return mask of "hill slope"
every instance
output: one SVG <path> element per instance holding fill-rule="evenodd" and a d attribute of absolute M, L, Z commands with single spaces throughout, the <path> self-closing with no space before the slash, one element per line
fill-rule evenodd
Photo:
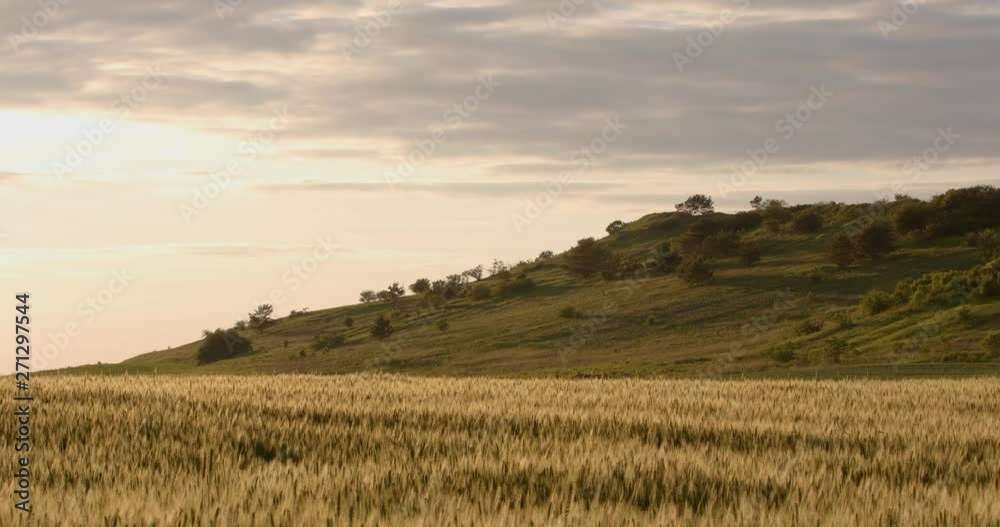
<path fill-rule="evenodd" d="M 673 213 L 647 215 L 597 243 L 627 260 L 646 260 L 711 222 L 722 223 L 722 232 L 741 229 L 741 244 L 759 246 L 763 259 L 749 268 L 737 256 L 716 255 L 711 261 L 715 276 L 708 284 L 690 285 L 675 274 L 659 271 L 625 273 L 625 279 L 580 278 L 567 272 L 565 254 L 517 266 L 512 273 L 532 280 L 536 287 L 505 293 L 501 278 L 484 278 L 492 297 L 478 301 L 468 294 L 445 302 L 411 294 L 399 300 L 396 308 L 384 303 L 344 306 L 277 320 L 262 332 L 241 331 L 253 343 L 253 353 L 204 365 L 197 365 L 198 342 L 135 357 L 118 365 L 82 368 L 77 371 L 139 371 L 219 373 L 280 372 L 336 373 L 371 370 L 425 374 L 581 376 L 592 375 L 660 375 L 701 376 L 806 374 L 811 375 L 918 375 L 994 373 L 1000 370 L 1000 357 L 982 349 L 983 338 L 1000 329 L 1000 301 L 994 293 L 930 302 L 907 301 L 910 290 L 900 293 L 886 311 L 875 314 L 858 306 L 863 296 L 875 289 L 894 291 L 898 283 L 917 279 L 928 273 L 984 268 L 984 256 L 959 232 L 931 233 L 927 228 L 897 239 L 897 250 L 878 260 L 862 259 L 844 270 L 830 263 L 826 248 L 833 237 L 864 224 L 866 213 L 888 218 L 899 217 L 899 209 L 917 200 L 869 205 L 820 204 L 729 215 L 712 213 L 709 220 Z M 396 333 L 383 342 L 370 335 L 375 317 L 389 312 Z M 316 336 L 340 332 L 346 335 L 345 345 L 317 351 L 311 344 Z M 820 217 L 823 225 L 813 232 L 796 235 L 796 218 L 811 213 Z M 578 318 L 564 318 L 559 312 L 568 305 L 585 314 Z M 987 212 L 987 221 L 995 223 L 999 212 Z M 926 278 L 940 289 L 941 276 Z M 353 328 L 344 327 L 346 316 L 354 319 Z M 444 332 L 436 323 L 447 320 Z"/>

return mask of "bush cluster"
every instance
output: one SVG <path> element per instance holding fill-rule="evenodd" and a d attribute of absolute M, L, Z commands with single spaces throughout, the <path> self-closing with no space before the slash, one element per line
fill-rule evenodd
<path fill-rule="evenodd" d="M 317 351 L 339 347 L 345 345 L 347 340 L 346 334 L 341 332 L 317 335 L 312 341 L 310 346 Z"/>
<path fill-rule="evenodd" d="M 217 329 L 216 331 L 204 331 L 205 339 L 197 351 L 197 360 L 199 364 L 205 364 L 234 357 L 252 352 L 252 346 L 249 340 L 245 339 L 232 330 Z"/>

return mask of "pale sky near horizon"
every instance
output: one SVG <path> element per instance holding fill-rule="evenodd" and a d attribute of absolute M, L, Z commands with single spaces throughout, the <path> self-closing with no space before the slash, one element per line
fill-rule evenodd
<path fill-rule="evenodd" d="M 15 292 L 30 291 L 35 369 L 117 360 L 195 340 L 203 328 L 228 327 L 277 290 L 284 296 L 276 312 L 354 303 L 359 291 L 426 276 L 436 278 L 499 258 L 512 261 L 570 247 L 580 237 L 601 234 L 608 222 L 663 211 L 693 192 L 712 194 L 721 210 L 743 209 L 755 193 L 795 202 L 871 201 L 897 191 L 924 198 L 952 187 L 997 183 L 1000 108 L 1000 10 L 995 2 L 956 0 L 930 2 L 746 0 L 591 0 L 255 2 L 247 0 L 179 1 L 161 5 L 105 0 L 0 1 L 0 123 L 0 280 L 12 315 Z M 294 270 L 319 249 L 330 256 L 309 272 Z M 0 362 L 0 371 L 11 371 L 14 358 Z"/>

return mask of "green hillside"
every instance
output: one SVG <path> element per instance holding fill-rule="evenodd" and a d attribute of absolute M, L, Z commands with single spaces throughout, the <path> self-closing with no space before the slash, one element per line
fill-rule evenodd
<path fill-rule="evenodd" d="M 253 351 L 199 366 L 198 351 L 202 341 L 139 356 L 117 365 L 82 367 L 74 371 L 135 372 L 261 373 L 282 372 L 337 373 L 370 370 L 435 375 L 575 376 L 781 376 L 885 376 L 993 374 L 1000 371 L 1000 349 L 987 338 L 1000 330 L 1000 284 L 993 226 L 1000 224 L 1000 191 L 990 186 L 950 191 L 927 202 L 900 196 L 895 201 L 861 205 L 825 204 L 790 206 L 778 201 L 756 203 L 754 210 L 737 214 L 662 213 L 643 216 L 597 242 L 597 272 L 587 278 L 571 271 L 581 265 L 569 252 L 514 265 L 507 272 L 447 290 L 405 295 L 400 299 L 326 309 L 275 320 L 262 330 L 232 330 L 251 342 Z M 842 267 L 833 263 L 829 245 L 838 236 L 851 240 L 850 263 Z M 886 228 L 896 249 L 874 257 L 864 246 L 881 243 L 872 226 Z M 390 320 L 393 333 L 383 341 L 372 336 L 371 328 L 381 314 Z M 699 258 L 714 275 L 702 284 L 684 267 Z M 318 336 L 326 336 L 329 348 L 315 344 Z"/>

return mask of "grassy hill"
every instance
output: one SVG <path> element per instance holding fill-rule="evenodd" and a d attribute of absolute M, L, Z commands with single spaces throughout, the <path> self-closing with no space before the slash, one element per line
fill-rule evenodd
<path fill-rule="evenodd" d="M 77 372 L 340 373 L 370 370 L 435 375 L 571 376 L 863 376 L 996 374 L 1000 369 L 1000 355 L 982 346 L 985 337 L 1000 330 L 1000 295 L 962 282 L 972 268 L 996 277 L 997 261 L 990 268 L 982 248 L 970 246 L 969 234 L 998 223 L 1000 209 L 972 200 L 963 204 L 974 221 L 954 212 L 948 193 L 928 203 L 910 199 L 859 205 L 827 204 L 788 207 L 778 204 L 748 213 L 694 216 L 677 213 L 650 214 L 597 242 L 633 266 L 610 281 L 598 275 L 586 279 L 568 272 L 566 253 L 514 266 L 509 279 L 487 278 L 477 283 L 490 287 L 490 298 L 476 300 L 469 294 L 445 301 L 431 294 L 405 296 L 396 303 L 372 303 L 331 308 L 277 320 L 262 331 L 238 331 L 254 345 L 251 353 L 198 366 L 198 342 L 138 356 L 120 364 L 76 368 Z M 711 255 L 712 280 L 695 285 L 661 269 L 635 271 L 635 262 L 649 262 L 700 232 L 736 234 L 741 245 L 759 247 L 761 260 L 748 267 L 735 252 Z M 897 249 L 878 259 L 862 258 L 844 269 L 832 264 L 826 248 L 836 234 L 860 232 L 865 226 L 885 221 L 895 226 Z M 382 313 L 391 318 L 394 334 L 383 342 L 369 334 L 374 321 Z M 861 306 L 862 299 L 873 290 L 885 290 L 889 303 L 881 313 Z M 326 349 L 313 347 L 316 336 L 339 334 L 347 338 L 343 345 Z M 907 222 L 909 209 L 924 210 L 915 227 Z M 809 214 L 822 220 L 817 228 L 797 220 Z M 560 315 L 569 306 L 583 314 L 572 319 Z M 971 293 L 949 296 L 961 281 Z M 520 289 L 509 285 L 520 278 L 535 283 Z M 896 285 L 925 277 L 922 285 Z M 354 318 L 353 328 L 344 326 L 346 317 Z M 996 188 L 987 197 L 996 200 Z"/>

